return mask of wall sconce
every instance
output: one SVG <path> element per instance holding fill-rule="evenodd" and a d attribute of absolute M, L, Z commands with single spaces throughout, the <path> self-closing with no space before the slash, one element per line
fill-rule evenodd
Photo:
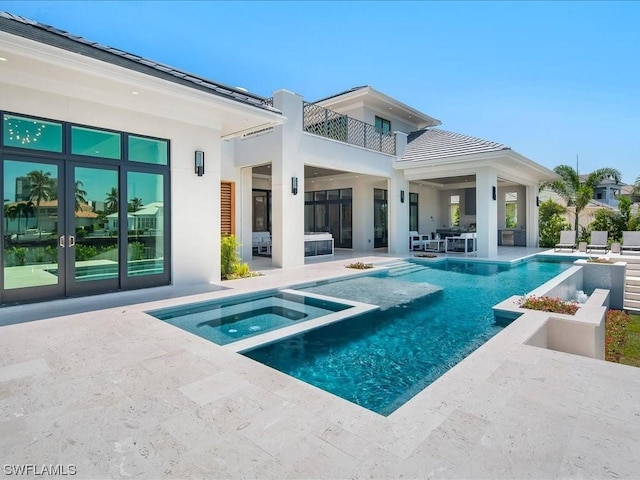
<path fill-rule="evenodd" d="M 539 207 L 540 205 L 540 201 L 539 196 L 536 196 L 536 206 Z"/>
<path fill-rule="evenodd" d="M 291 192 L 293 195 L 297 195 L 298 191 L 298 178 L 296 177 L 292 177 L 291 180 Z"/>
<path fill-rule="evenodd" d="M 495 201 L 497 198 L 497 190 L 496 186 L 492 186 L 492 199 Z"/>
<path fill-rule="evenodd" d="M 204 152 L 202 151 L 195 151 L 194 161 L 195 167 L 195 173 L 199 176 L 203 176 L 204 172 L 205 163 L 204 160 Z"/>
<path fill-rule="evenodd" d="M 404 203 L 405 199 L 405 192 L 406 191 L 402 190 L 400 192 L 400 199 L 401 203 Z"/>

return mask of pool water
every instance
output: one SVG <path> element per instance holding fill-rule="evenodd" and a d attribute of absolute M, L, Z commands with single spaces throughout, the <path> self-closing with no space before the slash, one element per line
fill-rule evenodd
<path fill-rule="evenodd" d="M 230 299 L 196 303 L 146 312 L 155 317 L 218 344 L 223 345 L 291 325 L 297 322 L 309 320 L 350 308 L 348 305 L 286 292 L 270 292 L 266 293 L 240 296 Z"/>
<path fill-rule="evenodd" d="M 531 261 L 512 266 L 477 262 L 449 260 L 428 266 L 400 267 L 374 275 L 379 278 L 391 277 L 412 283 L 425 283 L 442 287 L 438 292 L 384 310 L 365 314 L 254 350 L 243 354 L 251 358 L 380 414 L 389 415 L 502 329 L 496 322 L 491 307 L 512 295 L 523 295 L 570 267 L 571 263 Z M 351 295 L 350 280 L 330 283 L 334 296 L 358 300 Z"/>

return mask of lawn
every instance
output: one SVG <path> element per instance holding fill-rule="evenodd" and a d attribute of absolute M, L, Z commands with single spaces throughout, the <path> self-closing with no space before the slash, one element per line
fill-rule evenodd
<path fill-rule="evenodd" d="M 633 366 L 640 367 L 640 315 L 627 315 L 626 313 L 618 311 L 609 311 L 607 315 L 606 326 L 606 337 L 605 341 L 606 355 L 606 360 Z"/>

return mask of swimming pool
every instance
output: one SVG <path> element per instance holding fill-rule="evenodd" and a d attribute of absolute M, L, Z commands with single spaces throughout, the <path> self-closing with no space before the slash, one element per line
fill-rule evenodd
<path fill-rule="evenodd" d="M 421 297 L 375 312 L 362 315 L 244 353 L 248 357 L 383 415 L 389 415 L 502 329 L 495 321 L 491 307 L 512 295 L 527 293 L 571 266 L 571 262 L 529 261 L 514 265 L 448 259 L 441 262 L 420 264 L 414 261 L 404 263 L 372 276 L 376 279 L 396 279 L 411 284 L 437 285 L 442 288 L 433 294 Z M 302 290 L 353 300 L 362 301 L 360 289 L 351 287 L 357 279 L 327 282 L 306 287 Z M 383 298 L 385 291 L 363 293 L 376 298 Z"/>

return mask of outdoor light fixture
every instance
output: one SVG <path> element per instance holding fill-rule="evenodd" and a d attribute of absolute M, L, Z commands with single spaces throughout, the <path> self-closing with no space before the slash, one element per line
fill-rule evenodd
<path fill-rule="evenodd" d="M 495 201 L 497 198 L 497 190 L 495 186 L 492 186 L 492 199 Z"/>
<path fill-rule="evenodd" d="M 195 151 L 194 163 L 195 165 L 195 173 L 199 176 L 203 176 L 204 172 L 205 163 L 204 160 L 204 152 L 202 151 Z"/>
<path fill-rule="evenodd" d="M 540 205 L 540 201 L 539 196 L 536 196 L 536 206 L 539 207 Z"/>
<path fill-rule="evenodd" d="M 291 191 L 293 195 L 297 195 L 298 191 L 298 178 L 294 176 L 294 177 L 291 178 Z"/>
<path fill-rule="evenodd" d="M 406 191 L 402 190 L 400 192 L 400 199 L 401 203 L 404 203 L 405 197 L 405 192 Z"/>

